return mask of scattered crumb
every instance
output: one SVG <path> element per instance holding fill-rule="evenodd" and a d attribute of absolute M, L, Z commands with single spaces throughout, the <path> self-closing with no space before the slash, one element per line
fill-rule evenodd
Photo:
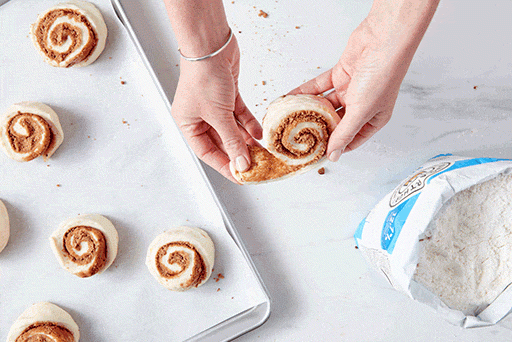
<path fill-rule="evenodd" d="M 87 137 L 87 138 L 91 138 L 89 134 Z"/>
<path fill-rule="evenodd" d="M 220 273 L 217 275 L 217 277 L 212 278 L 216 281 L 214 282 L 218 282 L 220 279 L 224 279 L 224 276 Z"/>
<path fill-rule="evenodd" d="M 266 18 L 268 17 L 268 13 L 265 12 L 261 10 L 259 10 L 258 16 L 261 17 Z"/>
<path fill-rule="evenodd" d="M 357 245 L 356 244 L 355 249 L 359 249 Z"/>
<path fill-rule="evenodd" d="M 318 174 L 322 175 L 325 174 L 325 168 L 324 167 L 320 167 L 322 168 L 318 169 Z"/>
<path fill-rule="evenodd" d="M 266 81 L 262 81 L 262 85 L 266 85 Z"/>
<path fill-rule="evenodd" d="M 121 81 L 121 84 L 124 85 L 127 83 L 125 81 Z"/>
<path fill-rule="evenodd" d="M 113 57 L 109 57 L 110 61 L 112 58 Z"/>
<path fill-rule="evenodd" d="M 295 26 L 295 29 L 300 29 L 300 26 Z"/>
<path fill-rule="evenodd" d="M 477 86 L 475 86 L 472 88 L 476 90 L 477 88 Z"/>
<path fill-rule="evenodd" d="M 231 299 L 234 299 L 234 297 L 231 297 Z"/>
<path fill-rule="evenodd" d="M 55 186 L 60 187 L 61 187 L 61 184 L 58 184 Z"/>
<path fill-rule="evenodd" d="M 218 288 L 217 291 L 218 293 L 220 290 L 220 288 Z"/>
<path fill-rule="evenodd" d="M 318 66 L 317 69 L 320 69 L 322 67 Z"/>
<path fill-rule="evenodd" d="M 50 167 L 49 163 L 47 166 L 48 167 Z"/>

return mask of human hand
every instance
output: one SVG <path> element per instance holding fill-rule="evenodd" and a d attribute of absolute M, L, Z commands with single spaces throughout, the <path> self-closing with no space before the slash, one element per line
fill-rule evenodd
<path fill-rule="evenodd" d="M 351 35 L 347 45 L 339 61 L 333 68 L 293 90 L 289 94 L 326 94 L 326 98 L 338 109 L 338 113 L 342 119 L 330 137 L 326 154 L 331 161 L 337 161 L 344 151 L 351 151 L 363 144 L 386 124 L 390 120 L 402 80 L 405 76 L 414 54 L 433 15 L 439 0 L 376 0 L 368 16 Z"/>
<path fill-rule="evenodd" d="M 240 55 L 238 45 L 234 36 L 228 46 L 219 55 L 200 61 L 192 62 L 182 59 L 180 70 L 180 76 L 171 112 L 173 117 L 193 151 L 204 162 L 232 181 L 236 182 L 230 171 L 229 162 L 234 163 L 235 168 L 240 171 L 245 171 L 250 165 L 250 157 L 247 146 L 257 144 L 253 138 L 261 139 L 262 133 L 262 128 L 243 101 L 238 89 L 238 80 Z"/>

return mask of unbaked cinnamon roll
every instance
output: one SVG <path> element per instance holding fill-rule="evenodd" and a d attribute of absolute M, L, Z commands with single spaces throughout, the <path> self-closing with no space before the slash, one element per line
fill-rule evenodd
<path fill-rule="evenodd" d="M 56 257 L 63 268 L 75 275 L 82 278 L 88 277 L 101 273 L 109 267 L 113 262 L 117 254 L 118 244 L 118 234 L 112 223 L 106 218 L 97 214 L 90 214 L 86 215 L 81 215 L 64 221 L 52 235 L 50 239 L 52 249 Z"/>
<path fill-rule="evenodd" d="M 53 155 L 64 139 L 64 134 L 58 117 L 54 110 L 43 103 L 35 102 L 22 102 L 13 105 L 7 109 L 7 111 L 0 116 L 0 145 L 6 154 L 12 159 L 23 162 L 33 160 L 41 155 L 45 161 Z"/>
<path fill-rule="evenodd" d="M 7 244 L 9 238 L 10 232 L 10 227 L 8 213 L 6 208 L 2 201 L 0 201 L 0 252 L 4 249 Z"/>
<path fill-rule="evenodd" d="M 11 327 L 7 338 L 7 342 L 75 342 L 79 342 L 79 327 L 70 315 L 66 311 L 54 304 L 46 302 L 40 302 L 30 307 L 21 314 Z"/>
<path fill-rule="evenodd" d="M 74 66 L 79 67 L 88 65 L 92 63 L 99 57 L 105 46 L 107 35 L 107 27 L 99 10 L 92 4 L 85 1 L 80 1 L 74 0 L 54 6 L 38 16 L 37 20 L 31 27 L 31 37 L 36 48 L 43 57 L 46 62 L 53 66 L 60 67 L 70 67 Z"/>
<path fill-rule="evenodd" d="M 254 146 L 248 146 L 252 162 L 250 168 L 244 172 L 239 172 L 232 167 L 231 171 L 234 177 L 241 183 L 259 183 L 266 182 L 308 171 L 314 167 L 318 167 L 318 163 L 324 160 L 329 136 L 334 130 L 340 119 L 332 105 L 328 100 L 320 96 L 299 94 L 301 95 L 288 95 L 278 98 L 269 105 L 267 113 L 263 119 L 263 141 L 265 148 Z"/>
<path fill-rule="evenodd" d="M 214 263 L 214 246 L 213 242 L 207 233 L 203 230 L 198 228 L 181 226 L 165 232 L 157 236 L 149 246 L 146 260 L 146 264 L 150 272 L 161 285 L 171 290 L 178 291 L 184 291 L 204 284 L 210 277 Z"/>

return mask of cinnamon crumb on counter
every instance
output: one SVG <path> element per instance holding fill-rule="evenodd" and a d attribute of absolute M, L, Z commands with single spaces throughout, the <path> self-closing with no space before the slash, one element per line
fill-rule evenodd
<path fill-rule="evenodd" d="M 217 277 L 212 278 L 216 281 L 214 282 L 218 282 L 220 279 L 224 279 L 224 275 L 223 277 L 222 273 L 219 273 L 217 276 Z"/>
<path fill-rule="evenodd" d="M 322 168 L 318 169 L 318 174 L 322 175 L 325 174 L 325 168 L 324 167 L 320 167 Z"/>
<path fill-rule="evenodd" d="M 261 17 L 266 18 L 268 17 L 268 13 L 265 12 L 261 10 L 259 10 L 258 16 Z"/>

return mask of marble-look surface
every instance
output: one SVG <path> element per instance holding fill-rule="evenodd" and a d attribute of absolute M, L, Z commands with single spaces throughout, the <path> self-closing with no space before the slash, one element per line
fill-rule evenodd
<path fill-rule="evenodd" d="M 353 243 L 352 235 L 359 223 L 376 203 L 405 177 L 426 160 L 440 153 L 479 157 L 512 158 L 512 73 L 512 44 L 510 39 L 512 4 L 511 0 L 443 0 L 418 50 L 402 86 L 393 117 L 386 127 L 356 151 L 343 155 L 338 163 L 327 163 L 325 176 L 314 171 L 288 180 L 257 186 L 239 186 L 232 184 L 210 170 L 209 175 L 233 219 L 273 299 L 271 318 L 261 327 L 239 338 L 243 341 L 508 341 L 512 338 L 512 316 L 492 327 L 465 330 L 441 320 L 431 309 L 396 292 L 380 276 L 369 270 Z M 255 115 L 261 120 L 268 102 L 335 65 L 351 33 L 371 8 L 371 0 L 320 1 L 236 0 L 225 1 L 226 11 L 242 50 L 240 86 L 242 96 Z M 150 50 L 149 56 L 164 81 L 166 89 L 172 97 L 179 71 L 176 47 L 161 1 L 141 2 L 135 25 L 144 38 L 143 45 Z M 260 9 L 268 13 L 267 19 L 257 15 Z"/>

